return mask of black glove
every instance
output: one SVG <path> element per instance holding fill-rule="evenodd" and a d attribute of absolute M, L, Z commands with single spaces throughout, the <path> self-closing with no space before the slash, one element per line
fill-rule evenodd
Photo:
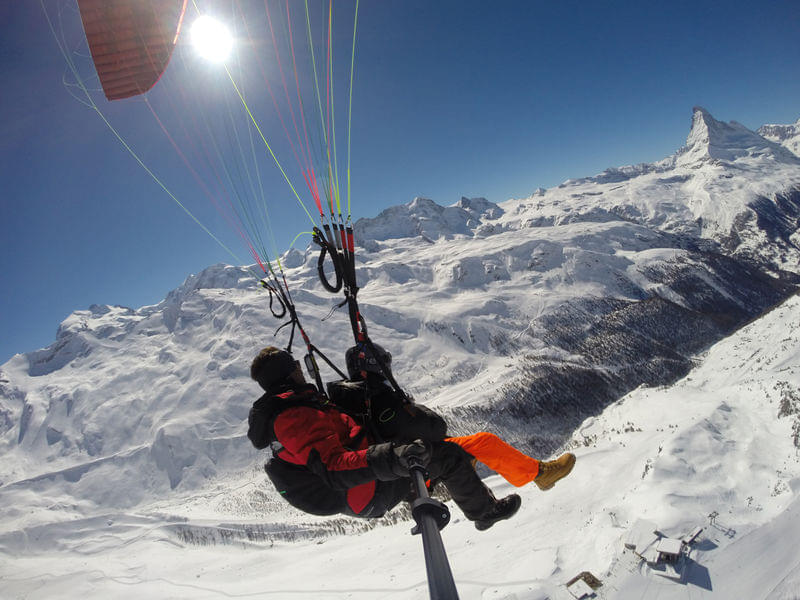
<path fill-rule="evenodd" d="M 431 451 L 429 445 L 418 438 L 411 443 L 393 448 L 394 458 L 393 463 L 391 466 L 392 472 L 399 477 L 409 477 L 410 468 L 417 463 L 423 467 L 427 466 L 431 459 Z"/>
<path fill-rule="evenodd" d="M 393 480 L 402 477 L 409 477 L 409 468 L 416 461 L 424 467 L 430 462 L 431 458 L 430 446 L 421 440 L 416 440 L 411 443 L 396 447 L 390 443 L 386 443 L 370 446 L 367 452 L 367 460 L 377 479 L 385 481 Z"/>

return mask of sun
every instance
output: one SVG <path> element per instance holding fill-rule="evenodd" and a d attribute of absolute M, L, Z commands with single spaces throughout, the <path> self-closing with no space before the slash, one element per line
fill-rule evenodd
<path fill-rule="evenodd" d="M 233 46 L 233 39 L 227 27 L 219 21 L 209 16 L 200 16 L 193 24 L 191 30 L 191 37 L 192 43 L 199 54 L 203 57 L 213 62 L 223 62 L 229 55 Z"/>

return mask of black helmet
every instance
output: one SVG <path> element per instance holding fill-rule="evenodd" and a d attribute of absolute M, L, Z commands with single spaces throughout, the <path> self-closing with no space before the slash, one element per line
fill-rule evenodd
<path fill-rule="evenodd" d="M 375 343 L 360 342 L 359 344 L 348 349 L 346 353 L 346 366 L 348 373 L 348 377 L 353 380 L 362 378 L 362 372 L 381 374 L 385 376 L 391 374 L 391 364 L 392 358 L 391 354 L 381 346 Z M 377 354 L 378 360 L 373 354 L 372 347 Z M 382 371 L 384 367 L 387 372 Z"/>
<path fill-rule="evenodd" d="M 251 367 L 251 378 L 259 383 L 262 388 L 267 391 L 274 386 L 287 380 L 292 373 L 299 367 L 299 362 L 295 360 L 289 352 L 271 346 L 262 349 L 252 362 Z"/>

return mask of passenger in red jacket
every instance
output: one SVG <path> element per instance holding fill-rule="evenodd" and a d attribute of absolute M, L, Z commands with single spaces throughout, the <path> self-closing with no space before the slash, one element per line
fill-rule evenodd
<path fill-rule="evenodd" d="M 498 501 L 472 468 L 472 457 L 457 444 L 444 441 L 425 442 L 418 440 L 400 444 L 392 442 L 377 443 L 364 425 L 330 402 L 305 381 L 300 364 L 286 351 L 269 346 L 261 351 L 251 364 L 251 376 L 266 392 L 252 407 L 249 417 L 248 437 L 256 448 L 272 447 L 273 457 L 265 466 L 267 474 L 282 496 L 293 505 L 312 514 L 346 514 L 367 518 L 380 517 L 410 495 L 409 465 L 414 459 L 424 464 L 432 480 L 442 481 L 461 510 L 481 531 L 510 516 L 518 510 L 521 500 L 515 493 Z"/>

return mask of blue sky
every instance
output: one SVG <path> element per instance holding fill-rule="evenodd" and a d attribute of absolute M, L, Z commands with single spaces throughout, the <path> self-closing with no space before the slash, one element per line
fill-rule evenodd
<path fill-rule="evenodd" d="M 661 159 L 684 143 L 694 105 L 704 106 L 719 120 L 736 120 L 753 129 L 765 123 L 792 123 L 800 117 L 800 5 L 795 0 L 767 2 L 571 2 L 443 0 L 360 0 L 351 143 L 353 217 L 374 216 L 384 208 L 423 196 L 448 205 L 463 197 L 483 196 L 498 202 L 614 166 Z M 95 304 L 118 304 L 133 307 L 157 303 L 187 276 L 211 264 L 236 261 L 190 219 L 125 150 L 96 113 L 73 98 L 63 81 L 68 72 L 38 1 L 0 3 L 0 69 L 4 81 L 0 102 L 0 267 L 0 360 L 52 343 L 59 323 L 71 312 Z M 97 93 L 98 107 L 173 193 L 246 264 L 248 253 L 199 187 L 139 100 L 108 103 Z M 190 118 L 192 96 L 213 96 L 225 82 L 213 68 L 175 55 L 164 77 L 148 96 L 161 115 Z M 270 207 L 276 248 L 284 249 L 298 233 L 309 230 L 309 220 L 275 169 L 265 167 L 261 184 Z M 279 125 L 260 92 L 250 62 L 236 69 L 267 137 L 282 162 L 292 163 Z M 91 74 L 72 0 L 45 0 L 84 74 Z M 236 52 L 259 50 L 269 78 L 276 77 L 274 53 L 265 42 L 268 34 L 255 32 Z M 347 47 L 353 2 L 338 1 L 334 37 Z M 338 154 L 344 162 L 344 124 L 340 124 Z M 178 56 L 190 57 L 185 29 Z M 339 61 L 350 58 L 335 50 Z"/>

